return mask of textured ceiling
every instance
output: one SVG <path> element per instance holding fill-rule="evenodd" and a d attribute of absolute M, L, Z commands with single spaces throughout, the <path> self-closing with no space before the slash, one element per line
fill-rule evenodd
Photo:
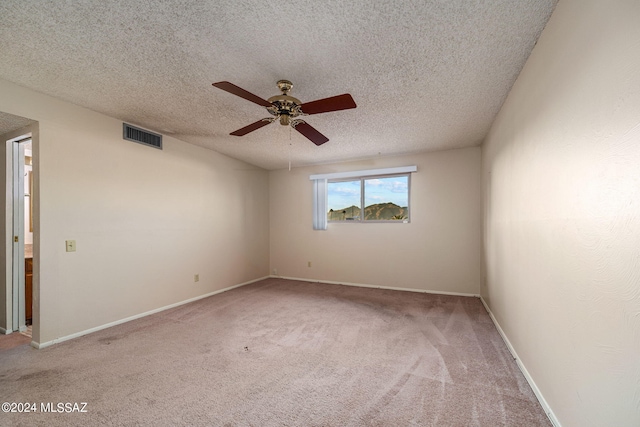
<path fill-rule="evenodd" d="M 478 145 L 482 141 L 553 10 L 557 0 L 432 0 L 371 2 L 367 0 L 282 1 L 254 0 L 166 0 L 162 1 L 110 0 L 1 0 L 0 5 L 0 77 L 108 115 L 270 169 L 313 164 Z M 319 148 L 290 128 L 274 123 L 243 137 L 228 136 L 231 132 L 268 115 L 264 108 L 211 86 L 212 82 L 227 80 L 263 98 L 279 94 L 275 81 L 286 78 L 295 84 L 291 94 L 304 102 L 350 92 L 359 107 L 355 109 L 309 116 L 305 120 L 331 140 Z"/>
<path fill-rule="evenodd" d="M 34 123 L 33 120 L 18 116 L 1 112 L 0 113 L 0 136 L 20 129 Z"/>

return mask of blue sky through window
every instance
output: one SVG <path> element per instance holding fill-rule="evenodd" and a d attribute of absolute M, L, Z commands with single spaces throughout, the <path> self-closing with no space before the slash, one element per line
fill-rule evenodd
<path fill-rule="evenodd" d="M 328 208 L 336 210 L 346 208 L 354 205 L 360 207 L 360 180 L 352 181 L 330 182 L 328 184 Z"/>

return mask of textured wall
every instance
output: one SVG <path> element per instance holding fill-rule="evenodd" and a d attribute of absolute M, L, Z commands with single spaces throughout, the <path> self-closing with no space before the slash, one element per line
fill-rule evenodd
<path fill-rule="evenodd" d="M 559 4 L 497 118 L 483 147 L 483 172 L 485 207 L 485 249 L 487 281 L 481 292 L 523 362 L 562 426 L 640 426 L 640 25 L 640 3 L 635 0 L 598 1 L 563 0 Z"/>
<path fill-rule="evenodd" d="M 22 88 L 0 80 L 0 110 L 37 120 L 41 137 L 35 141 L 38 209 L 35 218 L 39 225 L 39 242 L 36 235 L 35 254 L 39 253 L 39 278 L 36 272 L 35 286 L 39 295 L 39 325 L 35 324 L 34 339 L 42 343 L 264 276 L 268 274 L 268 175 L 266 171 L 208 150 L 165 137 L 163 151 L 122 140 L 122 122 Z M 65 239 L 77 240 L 77 252 L 65 253 Z M 200 282 L 194 283 L 194 273 L 200 273 Z"/>
<path fill-rule="evenodd" d="M 481 221 L 480 148 L 475 147 L 409 156 L 391 157 L 365 161 L 326 165 L 270 172 L 271 269 L 276 268 L 280 276 L 447 292 L 478 294 L 481 274 Z M 327 231 L 312 230 L 312 183 L 308 176 L 313 174 L 403 166 L 417 165 L 418 171 L 411 176 L 411 223 L 330 223 Z"/>

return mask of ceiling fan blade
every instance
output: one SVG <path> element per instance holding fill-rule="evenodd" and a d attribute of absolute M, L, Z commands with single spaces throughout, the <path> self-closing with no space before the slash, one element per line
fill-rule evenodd
<path fill-rule="evenodd" d="M 300 106 L 303 112 L 310 115 L 313 114 L 356 108 L 356 104 L 350 94 L 344 94 L 322 99 L 305 103 Z"/>
<path fill-rule="evenodd" d="M 296 130 L 315 144 L 319 146 L 330 140 L 314 128 L 305 122 L 301 120 L 296 123 L 292 124 L 295 130 Z"/>
<path fill-rule="evenodd" d="M 262 119 L 249 125 L 230 133 L 230 135 L 239 136 L 243 136 L 249 133 L 267 125 L 273 122 L 275 120 L 272 118 L 268 118 L 266 119 Z"/>
<path fill-rule="evenodd" d="M 245 99 L 265 107 L 269 107 L 273 105 L 265 100 L 231 83 L 226 81 L 214 83 L 213 82 L 213 86 Z"/>

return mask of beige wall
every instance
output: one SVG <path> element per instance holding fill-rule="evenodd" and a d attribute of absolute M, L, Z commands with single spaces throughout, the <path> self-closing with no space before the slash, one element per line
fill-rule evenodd
<path fill-rule="evenodd" d="M 283 170 L 270 172 L 271 270 L 277 269 L 279 276 L 334 282 L 387 286 L 444 292 L 478 294 L 481 277 L 481 219 L 480 148 L 469 148 L 408 156 Z M 411 223 L 330 223 L 327 231 L 312 230 L 312 183 L 308 178 L 312 174 L 391 167 L 417 165 L 418 171 L 411 177 Z"/>
<path fill-rule="evenodd" d="M 518 355 L 562 426 L 640 426 L 640 115 L 640 2 L 634 0 L 599 1 L 595 0 L 561 0 L 485 141 L 483 152 L 483 172 L 485 207 L 485 245 L 487 281 L 481 292 Z"/>
<path fill-rule="evenodd" d="M 268 175 L 266 171 L 202 148 L 165 136 L 163 151 L 122 140 L 122 122 L 19 87 L 0 80 L 0 110 L 39 121 L 40 139 L 34 141 L 36 185 L 36 232 L 34 260 L 37 268 L 34 286 L 40 298 L 34 340 L 43 343 L 268 275 L 269 268 Z M 66 239 L 77 240 L 77 253 L 65 253 Z M 194 273 L 200 273 L 200 282 L 194 283 Z"/>

